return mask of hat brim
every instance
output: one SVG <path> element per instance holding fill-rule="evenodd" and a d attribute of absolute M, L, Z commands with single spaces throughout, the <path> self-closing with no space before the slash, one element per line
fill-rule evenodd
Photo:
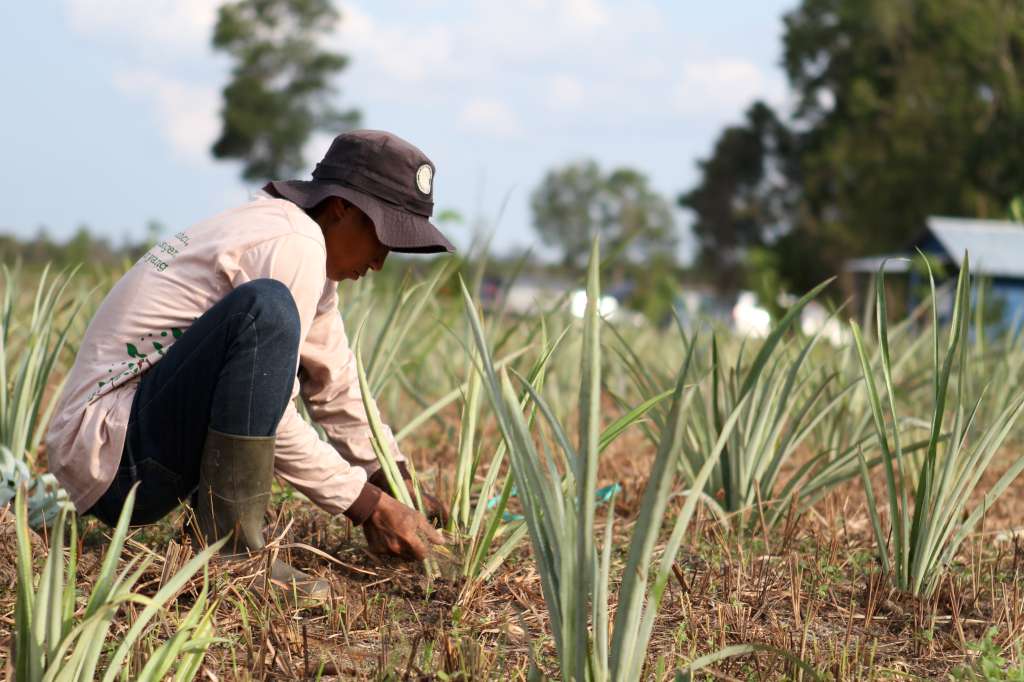
<path fill-rule="evenodd" d="M 374 196 L 342 185 L 314 180 L 310 181 L 293 180 L 289 181 L 272 181 L 267 184 L 279 195 L 305 209 L 310 209 L 328 197 L 335 196 L 345 199 L 367 214 L 373 223 L 378 238 L 390 251 L 412 253 L 451 253 L 456 249 L 426 217 L 405 211 Z"/>

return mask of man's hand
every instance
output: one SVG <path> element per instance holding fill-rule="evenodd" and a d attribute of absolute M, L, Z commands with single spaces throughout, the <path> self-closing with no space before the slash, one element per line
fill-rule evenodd
<path fill-rule="evenodd" d="M 444 539 L 422 514 L 404 505 L 388 495 L 381 495 L 377 507 L 362 526 L 370 551 L 376 554 L 387 554 L 409 560 L 421 561 L 426 558 L 431 544 L 444 545 Z"/>

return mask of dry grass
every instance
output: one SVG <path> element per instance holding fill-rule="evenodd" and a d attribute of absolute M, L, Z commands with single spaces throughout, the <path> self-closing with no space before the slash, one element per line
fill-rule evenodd
<path fill-rule="evenodd" d="M 694 657 L 735 643 L 762 643 L 793 653 L 832 679 L 941 679 L 973 654 L 967 647 L 993 626 L 1010 659 L 1024 629 L 1024 548 L 1008 530 L 1024 524 L 1024 481 L 1019 481 L 993 510 L 982 531 L 966 548 L 936 596 L 927 602 L 910 600 L 887 589 L 872 556 L 871 534 L 858 480 L 840 487 L 809 512 L 743 538 L 706 517 L 697 522 L 677 560 L 676 577 L 663 604 L 649 652 L 647 678 L 668 678 L 671 671 Z M 217 600 L 217 635 L 226 640 L 210 649 L 200 679 L 219 680 L 322 679 L 526 679 L 532 661 L 548 674 L 556 673 L 553 642 L 546 632 L 546 612 L 527 542 L 491 579 L 468 590 L 442 564 L 443 577 L 429 585 L 418 567 L 369 556 L 359 530 L 331 519 L 308 503 L 282 493 L 269 520 L 278 548 L 300 567 L 332 580 L 333 602 L 324 608 L 293 610 L 267 592 L 260 565 L 213 565 L 209 576 Z M 624 486 L 616 504 L 619 566 L 626 552 L 622 539 L 637 508 L 653 451 L 638 431 L 632 430 L 603 455 L 600 485 L 618 481 Z M 179 513 L 159 524 L 137 530 L 125 554 L 154 551 L 159 557 L 141 583 L 142 592 L 154 594 L 166 574 L 186 561 L 192 550 L 181 538 Z M 410 450 L 419 468 L 443 492 L 455 452 L 446 442 L 446 430 L 435 422 Z M 783 658 L 765 652 L 719 663 L 710 674 L 723 679 L 792 679 L 798 674 Z M 14 607 L 14 540 L 9 518 L 0 518 L 0 642 L 9 639 Z M 93 519 L 84 519 L 78 586 L 87 591 L 102 554 L 106 529 Z M 161 641 L 173 631 L 176 615 L 171 609 L 145 642 Z M 198 591 L 198 579 L 177 598 L 182 614 Z M 1001 466 L 993 466 L 980 488 L 999 477 Z M 129 610 L 117 622 L 125 630 L 134 616 Z M 44 538 L 33 547 L 37 557 L 44 556 Z"/>

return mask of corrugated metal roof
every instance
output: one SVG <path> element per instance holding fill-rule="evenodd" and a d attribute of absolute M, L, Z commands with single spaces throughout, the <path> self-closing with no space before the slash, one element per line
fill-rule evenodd
<path fill-rule="evenodd" d="M 928 217 L 927 226 L 957 266 L 962 261 L 965 251 L 969 254 L 971 270 L 975 273 L 999 277 L 1024 278 L 1024 225 L 1006 221 L 938 217 Z"/>

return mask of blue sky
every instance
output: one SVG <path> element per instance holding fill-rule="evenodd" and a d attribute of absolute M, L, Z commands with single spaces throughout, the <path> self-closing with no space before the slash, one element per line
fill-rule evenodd
<path fill-rule="evenodd" d="M 351 56 L 352 64 L 339 78 L 339 104 L 362 109 L 364 126 L 394 131 L 423 149 L 437 165 L 436 205 L 493 221 L 508 197 L 494 243 L 500 251 L 534 244 L 528 197 L 548 169 L 581 158 L 594 158 L 607 168 L 624 164 L 645 171 L 670 201 L 697 179 L 695 160 L 707 156 L 722 125 L 739 120 L 748 103 L 759 96 L 779 105 L 788 100 L 779 64 L 782 15 L 796 0 L 749 0 L 630 2 L 615 0 L 365 0 L 340 3 L 344 20 L 329 44 Z M 141 238 L 150 219 L 176 230 L 247 199 L 252 188 L 241 181 L 237 164 L 214 161 L 207 151 L 218 131 L 219 94 L 230 65 L 207 46 L 218 3 L 214 0 L 50 0 L 0 3 L 0 49 L 5 97 L 0 112 L 0 187 L 0 231 L 31 236 L 42 226 L 61 240 L 83 223 L 116 241 Z M 326 148 L 328 136 L 310 142 L 307 158 L 312 166 Z M 457 247 L 469 244 L 469 224 L 451 234 Z M 676 212 L 683 228 L 689 216 Z"/>

